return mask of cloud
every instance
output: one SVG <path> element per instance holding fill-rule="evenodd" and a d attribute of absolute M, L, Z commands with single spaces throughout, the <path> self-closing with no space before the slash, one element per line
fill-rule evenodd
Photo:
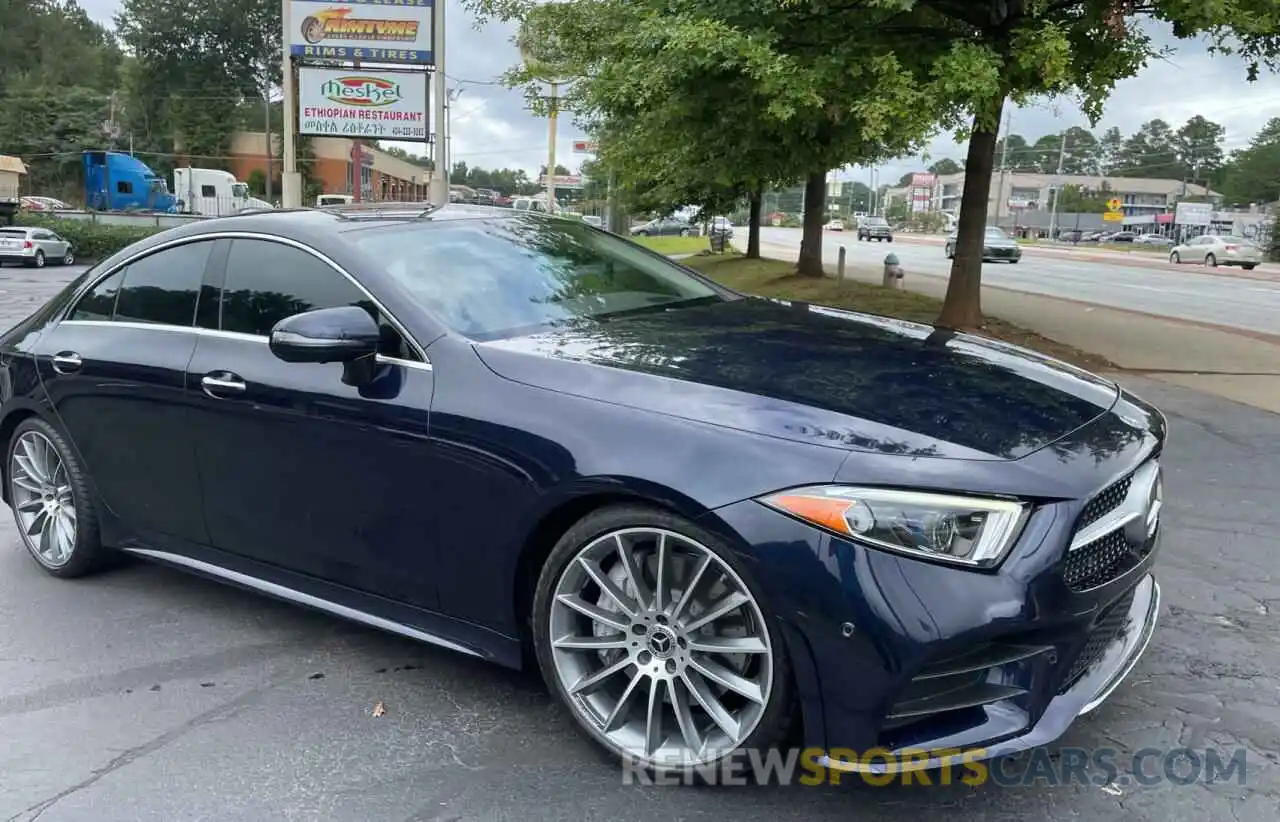
<path fill-rule="evenodd" d="M 497 77 L 519 61 L 511 27 L 493 23 L 478 28 L 459 0 L 446 0 L 446 67 L 451 86 L 462 91 L 452 110 L 452 159 L 475 166 L 523 168 L 534 175 L 547 160 L 547 121 L 528 112 L 523 93 L 496 85 Z M 1143 123 L 1159 116 L 1177 126 L 1197 113 L 1226 127 L 1226 150 L 1243 147 L 1276 111 L 1274 101 L 1280 92 L 1280 77 L 1265 76 L 1255 84 L 1246 83 L 1244 64 L 1236 58 L 1209 55 L 1203 43 L 1176 42 L 1167 28 L 1154 30 L 1156 41 L 1173 45 L 1177 52 L 1171 58 L 1153 61 L 1141 75 L 1119 83 L 1095 132 L 1114 126 L 1129 135 Z M 1087 119 L 1071 100 L 1061 99 L 1012 112 L 1012 130 L 1032 139 L 1077 125 L 1088 127 Z M 928 146 L 928 162 L 916 157 L 881 165 L 878 179 L 885 184 L 944 157 L 963 160 L 966 149 L 945 134 Z M 571 153 L 572 141 L 579 137 L 570 118 L 561 117 L 557 145 L 557 163 L 575 170 L 583 158 Z M 80 0 L 92 17 L 108 24 L 119 7 L 119 0 Z M 840 176 L 867 181 L 868 169 L 854 169 Z M 407 151 L 422 152 L 421 144 L 405 144 Z"/>

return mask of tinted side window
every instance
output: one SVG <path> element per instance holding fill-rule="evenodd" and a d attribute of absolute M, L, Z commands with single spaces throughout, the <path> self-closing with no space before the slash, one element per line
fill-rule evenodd
<path fill-rule="evenodd" d="M 132 183 L 128 181 L 117 181 L 117 192 L 121 193 L 130 194 L 133 190 Z"/>
<path fill-rule="evenodd" d="M 197 299 L 207 261 L 213 246 L 213 242 L 197 242 L 174 247 L 145 257 L 132 263 L 126 268 L 124 280 L 117 303 L 115 319 L 121 321 L 155 323 L 190 327 L 194 321 Z"/>
<path fill-rule="evenodd" d="M 124 278 L 124 271 L 120 270 L 101 282 L 81 298 L 70 319 L 75 320 L 91 320 L 104 321 L 111 320 L 115 310 L 117 298 L 121 284 Z"/>
<path fill-rule="evenodd" d="M 419 360 L 397 331 L 382 319 L 372 301 L 344 276 L 313 255 L 288 245 L 266 241 L 237 239 L 232 242 L 226 265 L 226 274 L 222 297 L 221 329 L 225 331 L 264 336 L 282 319 L 305 311 L 351 305 L 364 307 L 381 326 L 383 341 L 380 351 L 383 355 L 409 360 Z"/>

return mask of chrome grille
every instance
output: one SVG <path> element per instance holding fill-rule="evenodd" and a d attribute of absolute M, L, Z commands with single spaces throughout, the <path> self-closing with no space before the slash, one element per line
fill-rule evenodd
<path fill-rule="evenodd" d="M 1077 592 L 1097 587 L 1118 577 L 1136 565 L 1142 557 L 1129 542 L 1122 530 L 1116 530 L 1068 554 L 1064 568 L 1064 580 L 1070 589 Z"/>
<path fill-rule="evenodd" d="M 1086 591 L 1106 584 L 1128 572 L 1143 560 L 1154 546 L 1154 536 L 1161 504 L 1161 484 L 1159 463 L 1153 460 L 1108 486 L 1088 501 L 1080 516 L 1069 548 L 1062 565 L 1063 581 L 1072 592 Z"/>
<path fill-rule="evenodd" d="M 1084 509 L 1077 524 L 1078 529 L 1083 528 L 1097 521 L 1120 505 L 1129 492 L 1133 478 L 1132 474 L 1112 484 L 1090 500 Z"/>

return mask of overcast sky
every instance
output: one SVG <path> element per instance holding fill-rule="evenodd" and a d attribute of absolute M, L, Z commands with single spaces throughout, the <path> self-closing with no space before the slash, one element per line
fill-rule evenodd
<path fill-rule="evenodd" d="M 453 86 L 463 90 L 453 109 L 452 160 L 488 168 L 517 167 L 535 174 L 547 157 L 547 122 L 528 113 L 522 93 L 495 84 L 496 77 L 519 60 L 510 29 L 493 23 L 479 30 L 458 0 L 447 0 L 446 70 Z M 1202 46 L 1182 43 L 1173 59 L 1152 64 L 1139 76 L 1119 84 L 1096 131 L 1115 125 L 1128 135 L 1145 121 L 1160 117 L 1177 126 L 1197 113 L 1226 127 L 1226 151 L 1244 147 L 1270 116 L 1280 116 L 1280 77 L 1266 76 L 1254 85 L 1246 82 L 1242 64 L 1231 58 L 1209 57 Z M 1033 139 L 1076 125 L 1088 126 L 1087 120 L 1071 101 L 1063 100 L 1013 112 L 1012 131 Z M 927 162 L 919 158 L 893 162 L 880 168 L 880 181 L 887 184 L 944 156 L 962 161 L 965 149 L 945 134 L 932 144 Z M 572 140 L 581 137 L 567 119 L 561 119 L 556 161 L 576 171 L 582 158 L 571 154 Z M 110 25 L 120 0 L 80 0 L 91 16 Z M 869 171 L 857 168 L 839 176 L 868 181 Z M 404 145 L 410 151 L 421 152 L 422 145 Z"/>

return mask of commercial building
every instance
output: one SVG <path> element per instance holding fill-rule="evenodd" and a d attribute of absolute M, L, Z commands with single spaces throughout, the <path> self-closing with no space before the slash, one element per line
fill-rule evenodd
<path fill-rule="evenodd" d="M 335 137 L 312 137 L 310 142 L 314 158 L 311 162 L 310 177 L 319 182 L 325 194 L 354 194 L 357 179 L 360 184 L 362 200 L 427 201 L 431 170 L 366 145 L 361 145 L 358 164 L 353 163 L 353 140 Z M 267 175 L 266 135 L 262 132 L 237 132 L 233 137 L 231 151 L 231 171 L 239 181 L 247 181 L 255 170 Z M 271 179 L 278 179 L 280 171 L 279 136 L 273 135 L 276 150 L 271 160 Z"/>
<path fill-rule="evenodd" d="M 1178 200 L 1188 197 L 1207 198 L 1216 202 L 1221 197 L 1206 187 L 1178 180 L 1080 175 L 1060 175 L 1021 173 L 1001 173 L 997 170 L 993 176 L 988 205 L 988 220 L 1003 226 L 1047 227 L 1052 202 L 1051 191 L 1056 186 L 1076 186 L 1087 194 L 1104 193 L 1121 201 L 1125 228 L 1155 227 L 1169 221 L 1157 218 L 1171 214 Z M 928 200 L 928 210 L 958 214 L 966 176 L 962 173 L 935 176 Z M 887 192 L 888 202 L 912 196 L 912 189 L 898 188 Z M 1101 215 L 1079 215 L 1089 224 L 1095 216 L 1100 228 Z M 1080 224 L 1081 229 L 1091 229 L 1096 226 Z M 1074 228 L 1075 214 L 1070 223 Z M 921 197 L 916 189 L 915 198 Z"/>

